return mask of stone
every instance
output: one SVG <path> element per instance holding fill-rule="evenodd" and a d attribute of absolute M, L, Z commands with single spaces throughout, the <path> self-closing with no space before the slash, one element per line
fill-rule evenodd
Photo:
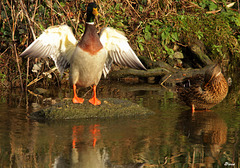
<path fill-rule="evenodd" d="M 145 108 L 135 103 L 132 103 L 131 101 L 114 98 L 108 98 L 104 99 L 101 99 L 102 104 L 98 106 L 91 105 L 86 99 L 83 104 L 73 104 L 71 100 L 65 100 L 52 106 L 46 108 L 36 112 L 31 113 L 29 117 L 33 119 L 40 120 L 57 120 L 76 119 L 97 118 L 110 118 L 108 117 L 114 118 L 132 116 L 138 116 L 142 115 L 155 114 L 150 110 Z"/>

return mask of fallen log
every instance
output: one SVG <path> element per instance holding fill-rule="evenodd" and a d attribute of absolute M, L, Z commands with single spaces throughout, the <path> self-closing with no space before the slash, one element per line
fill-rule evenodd
<path fill-rule="evenodd" d="M 142 70 L 129 69 L 125 69 L 116 71 L 112 71 L 109 75 L 110 78 L 113 79 L 117 79 L 126 77 L 130 76 L 134 76 L 142 78 L 152 77 L 161 76 L 165 76 L 165 75 L 170 73 L 173 72 L 169 70 L 164 68 L 153 68 L 155 69 L 150 69 L 146 71 Z"/>

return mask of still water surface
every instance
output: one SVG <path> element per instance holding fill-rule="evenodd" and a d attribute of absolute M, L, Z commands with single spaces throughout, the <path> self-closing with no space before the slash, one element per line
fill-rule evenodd
<path fill-rule="evenodd" d="M 25 94 L 21 93 L 17 90 L 14 90 L 10 93 L 1 92 L 0 113 L 0 167 L 37 167 L 41 168 L 54 167 L 60 168 L 65 167 L 98 168 L 102 168 L 159 167 L 237 167 L 240 165 L 239 160 L 239 148 L 240 107 L 236 106 L 240 93 L 237 83 L 233 84 L 226 99 L 221 103 L 208 112 L 199 112 L 192 115 L 190 109 L 179 102 L 173 88 L 164 88 L 157 85 L 141 85 L 117 84 L 113 83 L 105 85 L 102 81 L 98 89 L 98 94 L 100 98 L 106 97 L 123 98 L 139 104 L 154 111 L 155 115 L 145 116 L 138 116 L 129 118 L 91 119 L 64 121 L 57 121 L 39 122 L 29 119 L 28 115 L 32 112 L 66 97 L 71 97 L 71 91 L 68 89 L 51 89 L 40 97 L 29 93 Z M 87 90 L 79 91 L 79 95 L 83 95 Z M 91 97 L 91 92 L 85 98 Z M 31 90 L 36 94 L 36 90 Z"/>

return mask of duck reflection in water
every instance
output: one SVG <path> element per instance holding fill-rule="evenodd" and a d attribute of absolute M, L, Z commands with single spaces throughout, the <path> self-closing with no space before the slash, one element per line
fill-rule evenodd
<path fill-rule="evenodd" d="M 67 167 L 76 168 L 106 168 L 110 167 L 127 168 L 141 168 L 145 165 L 144 161 L 143 163 L 132 163 L 125 165 L 115 165 L 114 161 L 113 163 L 112 163 L 106 146 L 101 139 L 101 135 L 100 124 L 92 124 L 94 125 L 86 126 L 82 125 L 74 126 L 72 128 L 72 139 L 71 158 L 69 158 L 69 160 L 64 158 L 60 156 L 56 158 L 54 163 L 53 166 L 55 168 L 63 168 Z"/>
<path fill-rule="evenodd" d="M 81 125 L 72 127 L 72 148 L 70 161 L 66 161 L 68 160 L 59 157 L 55 159 L 54 168 L 58 168 L 67 167 L 76 168 L 80 167 L 85 168 L 105 168 L 105 165 L 108 159 L 108 155 L 105 149 L 101 149 L 96 146 L 96 144 L 100 137 L 100 128 L 99 130 L 100 125 L 96 124 L 94 124 L 86 128 L 86 126 Z"/>
<path fill-rule="evenodd" d="M 222 146 L 226 143 L 227 139 L 227 125 L 223 119 L 219 117 L 216 113 L 212 112 L 202 113 L 196 113 L 193 115 L 189 114 L 189 110 L 181 116 L 182 120 L 180 126 L 182 130 L 192 143 L 192 147 L 191 148 L 192 154 L 191 158 L 192 162 L 191 164 L 195 167 L 212 167 L 214 163 L 215 164 L 218 164 L 220 167 L 224 165 L 224 163 L 221 163 L 221 156 L 223 153 L 221 152 Z"/>
<path fill-rule="evenodd" d="M 80 125 L 81 126 L 73 126 L 72 144 L 72 148 L 76 148 L 76 143 L 79 142 L 80 142 L 81 138 L 82 134 L 83 136 L 84 130 L 84 126 Z M 89 128 L 89 131 L 92 135 L 92 139 L 93 137 L 92 142 L 93 140 L 92 145 L 94 147 L 95 147 L 97 140 L 98 137 L 100 137 L 100 129 L 98 127 L 101 125 L 95 124 L 93 126 L 92 124 Z"/>
<path fill-rule="evenodd" d="M 108 159 L 108 155 L 105 149 L 101 149 L 96 146 L 96 144 L 100 137 L 100 128 L 99 130 L 100 125 L 96 124 L 89 126 L 87 135 L 89 135 L 89 137 L 87 137 L 87 142 L 84 136 L 84 126 L 80 125 L 81 126 L 73 126 L 72 143 L 72 163 L 71 167 L 101 168 L 104 168 L 106 163 Z"/>

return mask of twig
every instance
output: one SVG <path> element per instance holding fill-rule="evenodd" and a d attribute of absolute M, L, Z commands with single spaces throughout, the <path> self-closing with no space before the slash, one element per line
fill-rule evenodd
<path fill-rule="evenodd" d="M 5 51 L 0 54 L 0 58 L 4 53 L 5 55 L 5 52 L 10 48 L 8 47 Z"/>
<path fill-rule="evenodd" d="M 240 4 L 239 6 L 239 0 L 237 0 L 238 7 L 238 11 L 240 14 L 240 7 L 239 9 Z"/>
<path fill-rule="evenodd" d="M 29 64 L 30 66 L 29 61 L 30 63 L 29 59 L 30 60 L 28 56 L 27 61 L 27 68 L 26 81 L 26 87 L 28 83 L 29 73 Z"/>
<path fill-rule="evenodd" d="M 38 2 L 38 0 L 36 0 L 35 7 L 31 20 L 33 21 L 36 15 L 36 13 L 38 6 L 37 8 Z"/>
<path fill-rule="evenodd" d="M 32 17 L 30 20 L 30 18 L 27 11 L 25 7 L 25 5 L 22 0 L 20 0 L 21 7 L 28 21 L 29 26 L 33 36 L 33 39 L 36 40 L 36 36 L 32 26 L 32 23 L 36 24 L 39 28 L 39 26 L 32 20 L 34 20 L 37 9 L 38 0 L 36 1 L 35 6 L 34 12 Z M 29 57 L 27 60 L 27 70 L 26 83 L 27 88 L 29 85 L 27 85 L 29 74 Z"/>
<path fill-rule="evenodd" d="M 25 6 L 22 0 L 20 0 L 21 7 L 24 12 L 29 24 L 29 26 L 31 30 L 34 40 L 36 39 L 36 35 L 35 35 L 31 22 L 32 24 L 32 22 L 28 14 L 26 8 L 25 10 Z"/>
<path fill-rule="evenodd" d="M 12 36 L 13 48 L 12 53 L 15 53 L 16 63 L 17 61 L 17 66 L 19 73 L 20 80 L 21 84 L 21 88 L 23 92 L 24 90 L 22 76 L 21 70 L 19 62 L 18 54 L 17 53 L 17 49 L 15 41 L 15 31 L 17 26 L 18 18 L 21 12 L 20 10 L 16 15 L 16 11 L 18 10 L 16 10 L 14 5 L 10 5 L 11 12 L 11 16 L 13 21 L 12 23 L 12 27 L 11 32 L 12 30 Z M 7 2 L 9 3 L 8 0 Z M 9 24 L 10 26 L 10 23 Z"/>
<path fill-rule="evenodd" d="M 163 82 L 162 81 L 160 85 L 165 87 L 163 84 L 173 75 L 170 74 Z"/>
<path fill-rule="evenodd" d="M 85 98 L 88 93 L 92 90 L 92 87 L 81 97 Z"/>
<path fill-rule="evenodd" d="M 60 83 L 58 77 L 54 71 L 53 72 L 53 73 L 55 76 L 57 80 L 58 86 L 60 86 Z M 51 66 L 50 68 L 49 63 L 47 60 L 46 63 L 47 67 L 51 70 Z"/>
<path fill-rule="evenodd" d="M 44 98 L 43 97 L 43 96 L 35 93 L 32 91 L 28 90 L 28 92 L 36 97 Z"/>
<path fill-rule="evenodd" d="M 18 69 L 19 73 L 20 80 L 21 84 L 21 88 L 23 92 L 24 90 L 23 83 L 21 70 L 19 62 L 19 58 L 18 57 L 16 44 L 14 41 L 14 48 L 16 59 Z"/>
<path fill-rule="evenodd" d="M 50 4 L 51 12 L 51 25 L 53 26 L 54 25 L 53 22 L 53 11 L 52 0 L 50 0 Z"/>
<path fill-rule="evenodd" d="M 146 46 L 147 49 L 149 54 L 150 60 L 153 61 L 153 59 L 150 51 L 148 47 Z"/>
<path fill-rule="evenodd" d="M 142 19 L 140 15 L 138 13 L 133 7 L 130 3 L 129 0 L 127 0 L 127 2 L 135 13 L 136 13 L 139 18 Z"/>
<path fill-rule="evenodd" d="M 42 74 L 43 75 L 41 75 L 37 78 L 36 78 L 27 85 L 27 87 L 28 87 L 42 79 L 42 78 L 46 76 Z M 49 74 L 53 72 L 58 68 L 56 67 L 55 67 L 51 69 L 47 72 L 45 73 L 49 73 Z"/>
<path fill-rule="evenodd" d="M 208 14 L 215 14 L 221 11 L 223 9 L 218 9 L 220 10 L 210 11 L 205 12 Z"/>
<path fill-rule="evenodd" d="M 57 4 L 59 5 L 61 9 L 66 15 L 68 19 L 71 23 L 71 24 L 74 28 L 76 33 L 77 31 L 74 25 L 74 24 L 69 16 L 65 10 L 58 1 L 59 0 L 56 0 Z"/>
<path fill-rule="evenodd" d="M 3 9 L 4 9 L 5 15 L 7 19 L 7 22 L 9 25 L 10 30 L 12 31 L 12 29 L 8 15 L 5 5 L 4 6 L 3 1 L 1 1 Z M 12 7 L 11 6 L 7 0 L 6 2 L 8 5 L 8 6 Z"/>

